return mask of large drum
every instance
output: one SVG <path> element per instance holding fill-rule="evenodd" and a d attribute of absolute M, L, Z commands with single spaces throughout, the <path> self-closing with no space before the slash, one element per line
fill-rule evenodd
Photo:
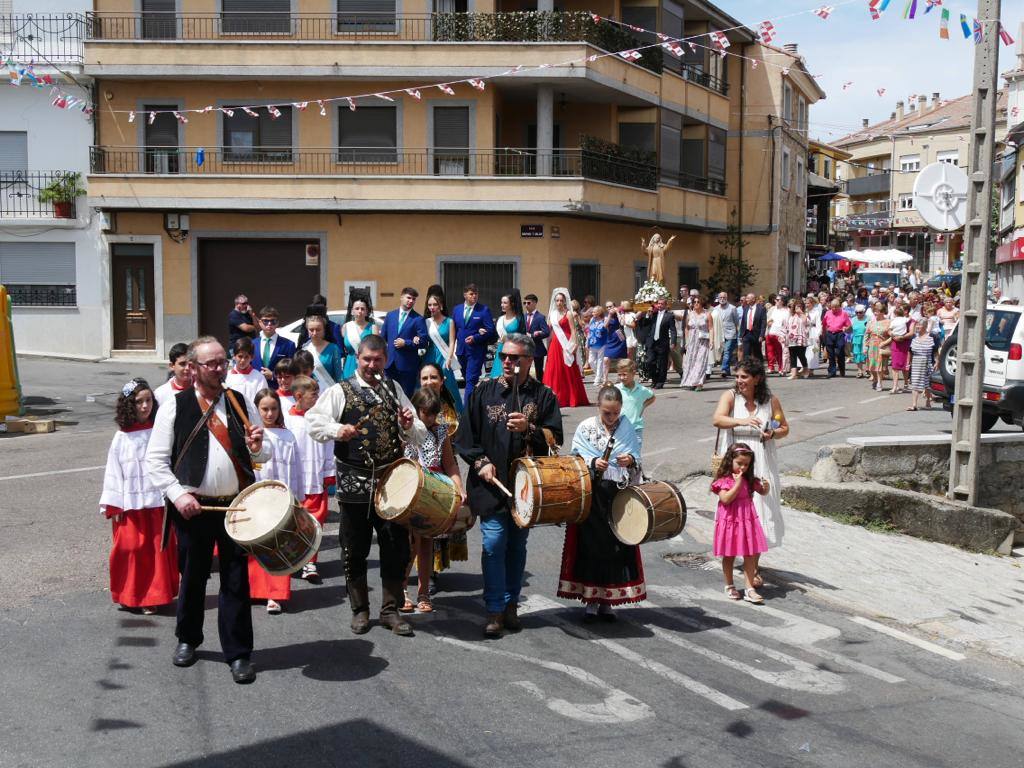
<path fill-rule="evenodd" d="M 617 493 L 613 501 L 611 511 L 611 530 L 618 540 L 627 545 L 635 545 L 662 540 L 676 536 L 683 530 L 686 518 L 686 506 L 682 495 L 674 484 L 662 481 L 653 481 L 637 485 L 628 486 Z"/>
<path fill-rule="evenodd" d="M 445 535 L 452 535 L 466 532 L 474 527 L 476 519 L 467 505 L 461 505 L 457 511 L 455 519 L 450 529 L 445 532 Z"/>
<path fill-rule="evenodd" d="M 517 525 L 521 528 L 583 522 L 590 513 L 592 487 L 590 472 L 584 459 L 578 456 L 527 457 L 518 459 L 512 465 L 514 481 L 515 506 L 512 515 Z"/>
<path fill-rule="evenodd" d="M 381 476 L 375 496 L 377 514 L 383 519 L 408 527 L 413 533 L 430 537 L 449 532 L 456 519 L 461 500 L 452 480 L 446 475 L 425 469 L 412 459 L 401 459 L 390 466 Z"/>
<path fill-rule="evenodd" d="M 264 480 L 249 486 L 236 496 L 230 506 L 243 508 L 226 514 L 224 523 L 228 535 L 254 558 L 269 574 L 277 576 L 289 575 L 298 571 L 317 553 L 322 539 L 322 529 L 316 519 L 298 503 L 286 485 L 277 480 Z"/>

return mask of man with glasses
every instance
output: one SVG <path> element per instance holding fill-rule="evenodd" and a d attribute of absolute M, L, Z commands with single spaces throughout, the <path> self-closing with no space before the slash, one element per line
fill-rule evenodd
<path fill-rule="evenodd" d="M 230 311 L 228 319 L 229 341 L 228 348 L 233 349 L 237 339 L 242 337 L 255 338 L 257 330 L 257 325 L 246 295 L 240 294 L 234 298 L 234 308 Z"/>
<path fill-rule="evenodd" d="M 513 461 L 526 455 L 545 456 L 549 454 L 548 432 L 556 444 L 561 445 L 563 439 L 562 418 L 555 393 L 528 374 L 536 353 L 534 339 L 524 334 L 513 333 L 505 337 L 500 355 L 502 376 L 482 381 L 470 396 L 455 439 L 456 450 L 468 465 L 467 492 L 471 511 L 479 517 L 482 540 L 482 566 L 487 617 L 484 632 L 486 637 L 501 638 L 503 628 L 515 632 L 521 629 L 518 607 L 526 561 L 526 547 L 529 530 L 516 525 L 511 515 L 512 501 L 498 483 L 509 489 L 516 487 L 511 471 Z"/>
<path fill-rule="evenodd" d="M 534 340 L 536 348 L 533 361 L 535 372 L 535 376 L 538 381 L 543 381 L 544 368 L 547 352 L 547 348 L 544 342 L 551 334 L 551 330 L 543 313 L 537 310 L 538 297 L 532 293 L 526 295 L 523 300 L 524 308 L 525 334 Z"/>
<path fill-rule="evenodd" d="M 717 305 L 712 313 L 716 334 L 720 328 L 722 342 L 721 347 L 721 371 L 723 379 L 729 377 L 731 367 L 736 351 L 740 317 L 738 308 L 730 304 L 728 294 L 724 290 L 718 294 Z"/>
<path fill-rule="evenodd" d="M 280 336 L 277 332 L 279 321 L 278 311 L 273 307 L 267 306 L 260 309 L 259 316 L 260 333 L 254 344 L 255 348 L 252 366 L 259 370 L 268 382 L 267 386 L 272 390 L 277 390 L 278 384 L 274 376 L 274 368 L 281 359 L 290 359 L 297 349 L 293 342 Z"/>
<path fill-rule="evenodd" d="M 223 653 L 235 683 L 252 683 L 256 675 L 250 661 L 253 645 L 247 555 L 226 533 L 223 512 L 203 511 L 204 507 L 227 507 L 241 490 L 255 482 L 253 462 L 266 462 L 272 456 L 269 442 L 264 444 L 262 423 L 255 406 L 238 393 L 223 387 L 229 363 L 225 350 L 214 337 L 205 336 L 190 343 L 187 354 L 194 386 L 178 393 L 158 409 L 146 456 L 146 469 L 150 481 L 168 500 L 165 515 L 174 524 L 178 539 L 182 581 L 177 603 L 176 635 L 179 641 L 172 660 L 175 666 L 188 667 L 197 661 L 196 649 L 203 641 L 203 624 L 207 581 L 210 575 L 214 544 L 218 546 L 220 579 L 218 626 Z"/>

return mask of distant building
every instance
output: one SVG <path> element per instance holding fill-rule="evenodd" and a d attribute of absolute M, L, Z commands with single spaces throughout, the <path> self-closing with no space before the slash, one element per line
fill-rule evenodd
<path fill-rule="evenodd" d="M 1005 295 L 1024 300 L 1024 152 L 1021 147 L 1024 142 L 1024 23 L 1022 23 L 1017 38 L 1017 50 L 1016 67 L 1003 74 L 1008 94 L 1007 105 L 1008 127 L 999 168 L 1000 193 L 999 202 L 999 246 L 996 251 L 996 271 L 998 281 Z"/>
<path fill-rule="evenodd" d="M 844 250 L 846 232 L 838 233 L 835 226 L 837 201 L 846 201 L 846 196 L 839 170 L 840 163 L 850 159 L 850 153 L 812 139 L 808 144 L 807 231 L 807 249 L 809 258 L 819 257 L 832 250 Z"/>

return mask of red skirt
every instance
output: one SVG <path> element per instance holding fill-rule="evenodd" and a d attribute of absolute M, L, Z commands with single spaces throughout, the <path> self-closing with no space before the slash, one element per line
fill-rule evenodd
<path fill-rule="evenodd" d="M 272 599 L 276 601 L 288 600 L 291 596 L 291 575 L 275 576 L 270 574 L 259 565 L 255 557 L 249 557 L 248 567 L 250 590 L 250 598 L 263 600 Z"/>
<path fill-rule="evenodd" d="M 563 359 L 561 347 L 556 337 L 552 334 L 543 377 L 543 383 L 553 391 L 557 398 L 560 407 L 573 407 L 590 405 L 580 369 L 575 359 L 571 366 L 566 366 Z"/>
<path fill-rule="evenodd" d="M 113 602 L 132 608 L 159 606 L 172 602 L 178 593 L 179 581 L 176 540 L 172 528 L 166 550 L 160 551 L 164 507 L 156 507 L 142 510 L 127 510 L 120 521 L 112 520 L 113 543 L 109 558 L 110 588 Z M 123 511 L 115 507 L 106 506 L 106 514 L 110 518 Z"/>
<path fill-rule="evenodd" d="M 317 521 L 322 527 L 325 523 L 329 514 L 328 503 L 328 494 L 326 490 L 320 493 L 307 495 L 301 504 Z M 316 563 L 318 558 L 315 554 L 310 562 Z"/>

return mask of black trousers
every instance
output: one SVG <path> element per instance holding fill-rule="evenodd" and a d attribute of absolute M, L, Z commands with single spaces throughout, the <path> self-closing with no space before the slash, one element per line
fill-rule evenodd
<path fill-rule="evenodd" d="M 755 334 L 744 334 L 742 338 L 742 348 L 744 360 L 749 357 L 759 360 L 763 362 L 764 359 L 761 340 Z"/>
<path fill-rule="evenodd" d="M 651 345 L 647 351 L 647 358 L 653 386 L 654 385 L 663 385 L 667 378 L 669 355 L 669 347 L 666 345 Z"/>
<path fill-rule="evenodd" d="M 539 382 L 543 380 L 544 369 L 546 356 L 538 356 L 534 358 L 534 363 L 536 378 Z M 541 340 L 539 344 L 544 343 Z"/>
<path fill-rule="evenodd" d="M 825 339 L 825 345 L 828 352 L 829 360 L 828 371 L 829 375 L 835 375 L 838 363 L 838 369 L 841 375 L 845 376 L 845 334 L 842 332 L 826 332 Z"/>
<path fill-rule="evenodd" d="M 182 579 L 177 604 L 176 635 L 179 641 L 195 646 L 201 645 L 204 639 L 203 630 L 207 579 L 210 577 L 214 543 L 218 546 L 220 585 L 218 600 L 218 630 L 223 653 L 228 663 L 240 658 L 248 658 L 253 650 L 253 634 L 248 573 L 248 555 L 226 533 L 223 513 L 203 512 L 187 521 L 174 509 L 172 516 L 179 543 L 179 553 L 185 556 L 181 567 Z M 231 499 L 210 499 L 197 496 L 203 505 L 230 505 Z"/>
<path fill-rule="evenodd" d="M 806 355 L 807 346 L 789 346 L 790 360 L 791 367 L 795 368 L 798 362 L 803 369 L 808 369 L 808 365 Z"/>
<path fill-rule="evenodd" d="M 357 503 L 340 503 L 341 519 L 340 532 L 346 578 L 350 581 L 367 580 L 367 559 L 370 553 L 373 531 L 377 532 L 381 580 L 386 581 L 403 581 L 410 558 L 409 529 L 384 520 L 371 510 L 369 502 Z"/>

